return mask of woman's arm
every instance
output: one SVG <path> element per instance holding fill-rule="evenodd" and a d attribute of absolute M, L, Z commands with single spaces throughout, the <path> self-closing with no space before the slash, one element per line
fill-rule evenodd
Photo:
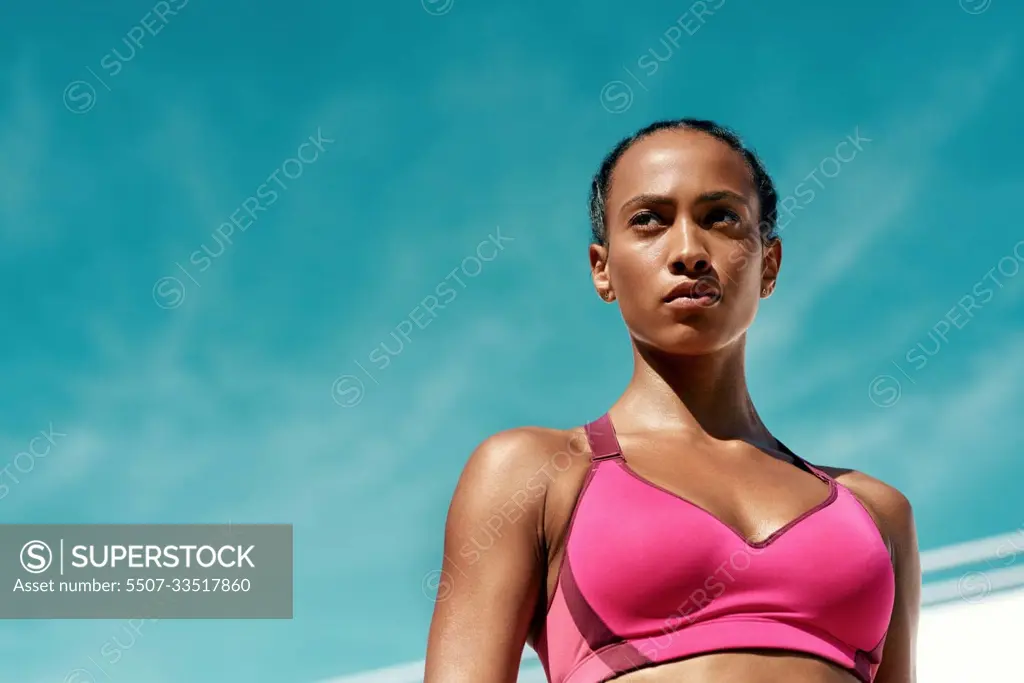
<path fill-rule="evenodd" d="M 424 683 L 514 683 L 544 577 L 546 557 L 543 539 L 543 509 L 546 488 L 539 486 L 538 472 L 544 469 L 545 439 L 540 430 L 527 428 L 504 431 L 483 442 L 472 454 L 458 482 L 447 516 L 441 580 L 429 634 Z"/>

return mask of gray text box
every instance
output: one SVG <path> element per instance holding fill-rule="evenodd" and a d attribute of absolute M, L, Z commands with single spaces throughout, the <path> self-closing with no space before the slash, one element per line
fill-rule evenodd
<path fill-rule="evenodd" d="M 0 619 L 123 619 L 290 619 L 293 615 L 293 526 L 280 524 L 173 525 L 0 525 Z"/>

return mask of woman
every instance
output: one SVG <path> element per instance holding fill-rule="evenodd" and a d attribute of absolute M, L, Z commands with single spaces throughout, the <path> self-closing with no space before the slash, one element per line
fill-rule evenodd
<path fill-rule="evenodd" d="M 517 428 L 489 437 L 470 457 L 455 492 L 447 519 L 443 573 L 447 584 L 435 607 L 428 645 L 425 683 L 509 683 L 515 681 L 523 645 L 536 648 L 551 683 L 780 683 L 913 683 L 921 574 L 911 505 L 898 491 L 859 472 L 810 465 L 773 437 L 751 404 L 744 373 L 745 335 L 759 304 L 775 288 L 783 250 L 775 232 L 776 192 L 759 159 L 731 132 L 709 121 L 685 119 L 655 123 L 620 143 L 604 161 L 592 184 L 590 207 L 594 240 L 589 251 L 594 288 L 605 302 L 617 302 L 633 342 L 634 372 L 627 389 L 606 415 L 579 429 Z"/>

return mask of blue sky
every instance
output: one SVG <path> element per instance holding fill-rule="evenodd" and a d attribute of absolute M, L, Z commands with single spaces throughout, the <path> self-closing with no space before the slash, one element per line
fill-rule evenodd
<path fill-rule="evenodd" d="M 700 115 L 731 125 L 759 150 L 794 210 L 782 232 L 785 254 L 780 284 L 751 331 L 749 370 L 754 401 L 777 436 L 811 461 L 858 468 L 904 489 L 915 505 L 922 545 L 927 548 L 1013 530 L 1024 524 L 1020 418 L 1024 392 L 1024 232 L 1013 210 L 1024 190 L 1020 29 L 1024 8 L 1005 0 L 831 3 L 708 1 L 703 19 L 686 3 L 536 2 L 502 4 L 439 0 L 374 3 L 110 2 L 102 10 L 60 0 L 4 8 L 0 28 L 0 283 L 3 311 L 0 465 L 6 466 L 0 517 L 4 522 L 290 522 L 295 524 L 295 618 L 290 621 L 163 621 L 147 625 L 113 666 L 98 653 L 127 627 L 119 621 L 3 622 L 1 682 L 61 681 L 77 667 L 104 681 L 304 681 L 421 658 L 432 605 L 422 584 L 440 561 L 443 518 L 459 471 L 472 447 L 496 430 L 523 424 L 569 427 L 599 415 L 622 390 L 632 368 L 621 318 L 593 294 L 587 273 L 585 190 L 602 155 L 618 138 L 657 118 Z M 41 430 L 55 434 L 46 457 L 13 462 Z M 428 319 L 417 305 L 432 294 L 446 303 Z M 247 220 L 246 201 L 278 192 Z M 406 332 L 400 352 L 391 333 Z"/>

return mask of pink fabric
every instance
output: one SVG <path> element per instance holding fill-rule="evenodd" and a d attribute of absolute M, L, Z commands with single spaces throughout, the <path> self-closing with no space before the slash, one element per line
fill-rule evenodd
<path fill-rule="evenodd" d="M 895 579 L 888 550 L 871 517 L 850 491 L 820 471 L 809 468 L 828 485 L 823 502 L 761 543 L 750 543 L 705 510 L 640 478 L 621 457 L 608 452 L 609 421 L 603 420 L 604 437 L 570 521 L 565 556 L 537 649 L 551 683 L 598 683 L 630 671 L 699 654 L 732 649 L 763 648 L 789 650 L 814 655 L 847 668 L 866 683 L 873 681 L 893 606 Z"/>

